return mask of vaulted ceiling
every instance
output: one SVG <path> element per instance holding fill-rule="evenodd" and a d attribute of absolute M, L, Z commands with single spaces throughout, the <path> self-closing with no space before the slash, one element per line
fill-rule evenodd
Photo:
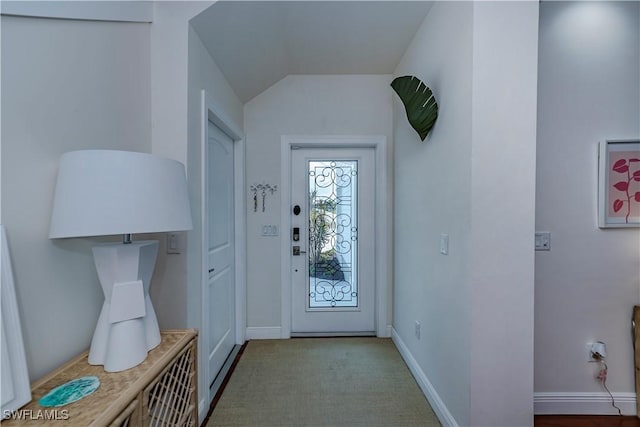
<path fill-rule="evenodd" d="M 219 1 L 194 18 L 191 23 L 215 61 L 242 102 L 246 102 L 289 74 L 391 74 L 395 68 L 433 3 L 429 1 Z"/>

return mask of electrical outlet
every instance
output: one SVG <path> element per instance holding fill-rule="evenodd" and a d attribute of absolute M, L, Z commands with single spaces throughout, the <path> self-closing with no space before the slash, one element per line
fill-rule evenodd
<path fill-rule="evenodd" d="M 585 345 L 587 357 L 587 362 L 598 362 L 606 358 L 606 344 L 600 340 L 596 342 L 589 342 Z"/>
<path fill-rule="evenodd" d="M 535 250 L 538 251 L 549 251 L 551 250 L 550 243 L 550 232 L 535 232 Z"/>
<path fill-rule="evenodd" d="M 592 357 L 592 353 L 591 351 L 593 344 L 592 342 L 589 342 L 585 344 L 585 351 L 586 357 L 587 362 L 596 362 L 596 360 Z"/>
<path fill-rule="evenodd" d="M 420 339 L 421 326 L 420 321 L 419 323 L 416 319 L 415 324 L 415 335 L 416 339 Z"/>

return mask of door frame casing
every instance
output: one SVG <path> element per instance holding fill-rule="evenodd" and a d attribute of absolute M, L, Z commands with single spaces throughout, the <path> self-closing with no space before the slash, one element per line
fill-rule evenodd
<path fill-rule="evenodd" d="M 281 140 L 281 250 L 282 257 L 281 264 L 281 338 L 286 339 L 291 338 L 291 293 L 292 289 L 291 258 L 290 254 L 291 248 L 290 232 L 291 228 L 291 152 L 294 147 L 301 148 L 373 148 L 375 153 L 375 234 L 376 238 L 375 247 L 375 297 L 374 320 L 377 337 L 390 337 L 390 326 L 388 320 L 389 306 L 390 302 L 388 296 L 389 287 L 388 276 L 389 269 L 388 228 L 387 165 L 387 138 L 383 135 L 282 135 Z"/>
<path fill-rule="evenodd" d="M 201 169 L 201 182 L 200 193 L 201 201 L 200 224 L 202 232 L 201 241 L 201 269 L 200 290 L 202 298 L 201 306 L 200 337 L 202 341 L 200 345 L 198 369 L 204 371 L 200 378 L 206 379 L 201 384 L 208 392 L 209 388 L 207 382 L 210 375 L 207 360 L 204 356 L 209 349 L 208 336 L 209 327 L 207 323 L 209 311 L 204 295 L 208 279 L 208 236 L 206 192 L 207 188 L 207 158 L 208 126 L 210 121 L 232 139 L 233 143 L 234 169 L 234 212 L 245 212 L 246 206 L 244 194 L 245 181 L 244 176 L 245 152 L 245 138 L 242 130 L 217 104 L 203 89 L 201 95 Z M 234 227 L 235 299 L 235 331 L 234 343 L 240 345 L 245 342 L 246 281 L 246 230 L 245 215 L 235 215 Z M 206 411 L 209 407 L 210 401 L 205 403 Z"/>

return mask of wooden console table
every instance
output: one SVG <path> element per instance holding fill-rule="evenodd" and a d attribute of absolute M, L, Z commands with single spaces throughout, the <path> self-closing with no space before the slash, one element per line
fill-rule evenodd
<path fill-rule="evenodd" d="M 23 425 L 54 426 L 62 425 L 135 427 L 142 426 L 198 426 L 197 397 L 197 330 L 167 330 L 161 332 L 161 343 L 149 353 L 145 361 L 136 367 L 116 373 L 105 372 L 102 366 L 89 365 L 87 361 L 88 353 L 83 354 L 36 382 L 32 386 L 32 401 L 1 423 L 3 427 Z M 92 394 L 74 403 L 58 408 L 46 408 L 39 405 L 38 400 L 53 388 L 69 381 L 87 375 L 96 375 L 100 381 L 100 387 Z"/>

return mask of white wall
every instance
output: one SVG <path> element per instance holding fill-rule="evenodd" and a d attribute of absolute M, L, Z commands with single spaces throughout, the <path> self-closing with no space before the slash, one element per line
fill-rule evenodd
<path fill-rule="evenodd" d="M 152 144 L 152 153 L 182 161 L 186 164 L 194 229 L 181 236 L 187 240 L 184 244 L 186 251 L 178 255 L 160 255 L 157 263 L 151 294 L 161 328 L 201 328 L 201 246 L 200 211 L 201 207 L 200 188 L 202 170 L 200 166 L 201 125 L 200 92 L 204 88 L 217 105 L 240 127 L 243 122 L 243 107 L 189 22 L 194 17 L 215 2 L 198 1 L 154 2 L 154 21 L 151 27 Z M 208 407 L 202 405 L 208 394 L 204 372 L 201 368 L 198 388 L 201 420 Z M 199 358 L 201 362 L 206 360 L 204 346 L 199 346 Z"/>
<path fill-rule="evenodd" d="M 189 43 L 189 20 L 214 2 L 189 1 L 179 2 L 154 2 L 154 14 L 151 29 L 151 65 L 152 153 L 180 161 L 186 166 L 189 185 L 198 178 L 190 168 L 188 160 L 188 95 Z M 199 323 L 199 310 L 191 312 L 188 308 L 189 301 L 188 292 L 189 285 L 198 286 L 196 281 L 189 282 L 188 268 L 192 244 L 196 249 L 199 244 L 197 230 L 179 234 L 183 240 L 181 245 L 187 249 L 180 254 L 166 255 L 166 236 L 158 236 L 161 244 L 150 292 L 161 328 L 174 328 L 197 327 Z M 194 224 L 198 222 L 195 212 L 193 193 L 191 191 L 192 213 Z M 198 257 L 194 251 L 193 256 Z"/>
<path fill-rule="evenodd" d="M 102 148 L 149 152 L 151 148 L 150 69 L 150 43 L 149 24 L 56 20 L 2 16 L 2 219 L 7 228 L 23 329 L 30 379 L 37 378 L 88 348 L 103 299 L 92 258 L 90 239 L 69 239 L 52 241 L 48 239 L 49 217 L 59 157 L 64 152 L 77 149 Z"/>
<path fill-rule="evenodd" d="M 452 415 L 460 425 L 469 425 L 470 323 L 471 302 L 469 294 L 471 167 L 471 88 L 473 8 L 469 2 L 437 2 L 432 8 L 395 71 L 395 75 L 415 75 L 431 88 L 439 103 L 439 119 L 424 143 L 409 125 L 401 100 L 394 94 L 395 181 L 394 232 L 395 237 L 394 286 L 394 329 L 418 363 Z M 448 256 L 439 255 L 439 238 L 442 233 L 449 234 L 450 251 Z M 416 340 L 414 333 L 414 321 L 421 322 L 421 338 Z"/>
<path fill-rule="evenodd" d="M 514 2 L 474 2 L 473 40 L 472 169 L 471 278 L 470 287 L 472 303 L 471 327 L 471 424 L 475 426 L 524 426 L 533 424 L 533 335 L 535 196 L 538 23 L 538 1 L 518 1 Z"/>
<path fill-rule="evenodd" d="M 47 240 L 51 199 L 59 155 L 68 150 L 86 148 L 108 148 L 144 151 L 175 159 L 186 164 L 192 197 L 195 225 L 199 224 L 199 201 L 200 90 L 204 89 L 236 123 L 242 124 L 242 106 L 197 36 L 190 28 L 189 20 L 214 2 L 158 2 L 153 5 L 153 24 L 127 24 L 108 22 L 34 19 L 2 17 L 2 177 L 2 218 L 7 227 L 14 259 L 17 290 L 23 316 L 25 340 L 32 379 L 39 377 L 88 347 L 103 298 L 93 264 L 90 239 L 52 241 Z M 150 290 L 161 328 L 200 327 L 199 256 L 198 228 L 184 235 L 186 251 L 178 255 L 166 255 L 165 235 L 153 235 L 161 244 Z M 78 12 L 70 5 L 65 14 Z M 106 18 L 99 9 L 95 18 Z M 200 386 L 201 396 L 206 395 L 206 387 Z"/>
<path fill-rule="evenodd" d="M 202 263 L 202 246 L 201 211 L 203 200 L 201 200 L 201 176 L 203 172 L 201 166 L 201 132 L 202 126 L 201 113 L 201 90 L 205 89 L 208 95 L 220 110 L 232 121 L 238 129 L 242 129 L 243 117 L 243 105 L 233 91 L 194 30 L 189 26 L 188 39 L 188 139 L 188 174 L 194 229 L 189 233 L 188 260 L 188 274 L 182 278 L 182 286 L 187 280 L 188 288 L 186 304 L 179 309 L 186 310 L 187 325 L 201 329 L 202 286 L 200 277 L 204 267 Z M 206 370 L 200 369 L 199 400 L 207 402 L 208 384 L 204 376 Z M 199 360 L 203 363 L 208 360 L 207 350 L 203 344 L 199 346 Z M 171 310 L 171 299 L 166 299 L 166 310 Z M 201 410 L 201 419 L 208 409 L 206 404 L 203 413 Z M 176 283 L 169 283 L 169 286 L 175 287 Z"/>
<path fill-rule="evenodd" d="M 152 138 L 153 152 L 180 161 L 186 165 L 188 161 L 187 157 L 188 145 L 185 139 L 188 127 L 187 123 L 189 51 L 189 20 L 214 3 L 213 1 L 160 1 L 154 3 L 153 23 L 151 27 L 151 75 L 152 97 Z"/>
<path fill-rule="evenodd" d="M 536 219 L 536 229 L 551 232 L 551 252 L 536 252 L 535 387 L 537 395 L 536 412 L 618 413 L 611 406 L 603 389 L 594 378 L 598 366 L 587 363 L 586 343 L 601 339 L 607 343 L 609 372 L 607 384 L 627 413 L 635 413 L 633 355 L 630 336 L 630 321 L 633 305 L 640 303 L 640 234 L 638 229 L 598 229 L 597 224 L 597 142 L 610 138 L 640 138 L 640 2 L 542 2 L 540 19 L 540 39 Z M 599 398 L 596 403 L 584 404 L 588 397 L 583 393 L 595 393 Z M 575 396 L 574 403 L 562 403 L 566 394 Z"/>
<path fill-rule="evenodd" d="M 246 185 L 265 182 L 282 188 L 280 165 L 281 135 L 366 134 L 386 135 L 391 142 L 392 122 L 391 75 L 289 75 L 244 105 L 244 127 L 246 138 Z M 281 214 L 280 203 L 280 190 L 273 196 L 267 196 L 267 208 L 265 212 L 253 212 L 251 196 L 247 190 L 247 268 L 247 328 L 271 328 L 270 331 L 278 331 L 281 324 L 281 269 L 280 238 L 289 238 L 289 230 L 280 230 L 280 237 L 260 237 L 261 226 L 268 224 L 280 225 Z"/>
<path fill-rule="evenodd" d="M 532 424 L 533 374 L 533 256 L 537 56 L 537 2 L 439 2 L 434 5 L 394 74 L 414 74 L 432 88 L 440 104 L 440 117 L 427 141 L 422 144 L 408 125 L 401 103 L 396 100 L 394 121 L 396 186 L 395 191 L 394 338 L 444 424 L 483 426 L 504 425 L 523 426 Z M 449 256 L 439 254 L 439 237 L 449 233 Z M 414 321 L 422 323 L 421 339 L 414 337 Z"/>
<path fill-rule="evenodd" d="M 13 15 L 35 17 L 94 20 L 137 22 L 151 22 L 153 13 L 153 3 L 145 0 L 105 1 L 88 1 L 84 2 L 66 1 L 22 1 L 4 0 L 0 5 L 0 10 L 3 15 Z"/>

